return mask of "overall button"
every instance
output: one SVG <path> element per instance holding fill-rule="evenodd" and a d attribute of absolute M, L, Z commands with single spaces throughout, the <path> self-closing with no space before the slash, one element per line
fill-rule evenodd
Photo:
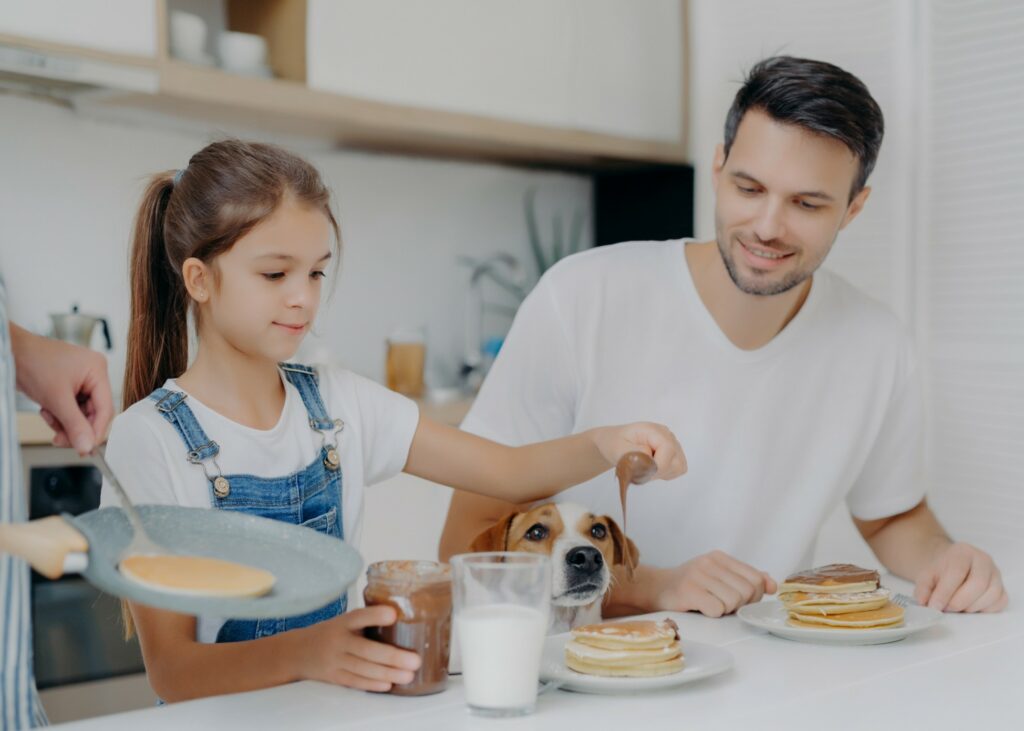
<path fill-rule="evenodd" d="M 215 495 L 219 498 L 226 498 L 230 493 L 230 484 L 228 479 L 222 476 L 217 476 L 213 481 L 213 488 Z"/>
<path fill-rule="evenodd" d="M 336 449 L 332 447 L 333 448 L 328 448 L 324 461 L 325 466 L 329 469 L 336 470 L 340 468 L 340 457 Z"/>

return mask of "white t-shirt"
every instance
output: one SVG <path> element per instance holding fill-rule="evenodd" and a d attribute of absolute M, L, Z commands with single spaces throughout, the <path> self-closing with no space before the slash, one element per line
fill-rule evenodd
<path fill-rule="evenodd" d="M 318 367 L 320 394 L 329 417 L 345 421 L 345 428 L 338 436 L 342 475 L 343 538 L 357 548 L 360 544 L 364 487 L 386 480 L 404 468 L 420 415 L 416 403 L 366 378 L 338 368 Z M 143 399 L 114 419 L 107 445 L 106 458 L 135 504 L 164 504 L 211 508 L 210 486 L 201 466 L 186 461 L 187 447 L 176 429 L 158 412 L 152 399 Z M 214 411 L 190 395 L 185 402 L 209 438 L 217 442 L 221 450 L 216 458 L 223 474 L 247 474 L 263 477 L 279 477 L 305 469 L 319 454 L 322 439 L 308 424 L 309 417 L 299 391 L 282 376 L 286 391 L 285 404 L 278 422 L 271 430 L 259 430 L 239 424 Z M 222 619 L 200 617 L 198 639 L 208 642 L 214 641 Z M 101 506 L 120 505 L 116 496 L 105 481 L 101 495 Z M 171 378 L 163 387 L 177 391 L 185 391 Z"/>
<path fill-rule="evenodd" d="M 818 270 L 803 308 L 774 340 L 753 352 L 736 348 L 718 327 L 696 291 L 684 254 L 685 241 L 626 243 L 587 251 L 562 261 L 544 276 L 519 310 L 506 342 L 461 428 L 499 442 L 519 444 L 558 437 L 592 427 L 644 420 L 664 423 L 675 432 L 688 458 L 688 473 L 668 484 L 657 482 L 629 490 L 629 533 L 638 545 L 643 563 L 669 567 L 718 548 L 779 578 L 808 565 L 820 525 L 842 498 L 856 518 L 874 519 L 904 512 L 922 500 L 921 459 L 922 404 L 910 341 L 895 316 L 831 272 Z M 621 518 L 615 477 L 610 472 L 562 493 L 557 499 L 584 503 L 599 513 Z"/>

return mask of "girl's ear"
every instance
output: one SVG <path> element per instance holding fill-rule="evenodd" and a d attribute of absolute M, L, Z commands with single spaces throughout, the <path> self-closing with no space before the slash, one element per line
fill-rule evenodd
<path fill-rule="evenodd" d="M 185 288 L 189 296 L 198 303 L 204 303 L 209 299 L 212 280 L 212 274 L 208 266 L 198 258 L 190 257 L 182 265 L 182 276 Z"/>
<path fill-rule="evenodd" d="M 513 512 L 504 517 L 494 525 L 477 536 L 470 545 L 470 552 L 507 551 L 508 535 L 514 520 L 519 512 Z"/>

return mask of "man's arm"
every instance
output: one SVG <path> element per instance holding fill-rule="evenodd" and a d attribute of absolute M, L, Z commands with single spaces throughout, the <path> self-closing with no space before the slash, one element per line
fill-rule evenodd
<path fill-rule="evenodd" d="M 526 507 L 460 490 L 454 490 L 439 545 L 439 557 L 441 561 L 448 561 L 454 555 L 469 551 L 470 544 L 478 535 L 492 526 L 509 513 Z"/>
<path fill-rule="evenodd" d="M 876 520 L 861 520 L 854 517 L 854 523 L 877 557 L 889 571 L 915 583 L 915 597 L 920 603 L 943 611 L 964 612 L 993 612 L 1002 610 L 1009 603 L 999 571 L 988 554 L 969 544 L 952 542 L 923 499 L 917 506 L 901 514 Z"/>

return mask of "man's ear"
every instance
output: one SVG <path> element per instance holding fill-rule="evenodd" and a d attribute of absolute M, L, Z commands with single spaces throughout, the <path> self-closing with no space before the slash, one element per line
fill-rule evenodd
<path fill-rule="evenodd" d="M 857 217 L 862 210 L 871 192 L 871 186 L 865 186 L 853 199 L 849 205 L 840 226 L 840 230 L 842 230 Z"/>
<path fill-rule="evenodd" d="M 639 552 L 634 542 L 628 538 L 614 520 L 606 517 L 609 527 L 614 548 L 613 557 L 613 564 L 625 566 L 628 578 L 632 580 L 635 570 L 639 564 Z"/>
<path fill-rule="evenodd" d="M 495 524 L 477 536 L 470 545 L 470 552 L 506 551 L 508 544 L 508 536 L 513 521 L 519 513 L 514 511 L 504 517 Z"/>
<path fill-rule="evenodd" d="M 715 149 L 711 168 L 712 182 L 713 189 L 717 194 L 719 182 L 726 158 L 723 144 L 718 144 Z"/>

